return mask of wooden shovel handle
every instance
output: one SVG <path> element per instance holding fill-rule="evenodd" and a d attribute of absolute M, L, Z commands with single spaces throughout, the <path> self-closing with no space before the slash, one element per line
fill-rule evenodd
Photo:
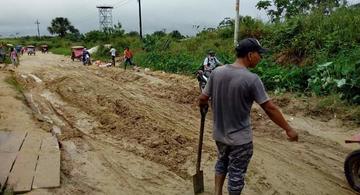
<path fill-rule="evenodd" d="M 196 173 L 199 173 L 200 171 L 201 160 L 202 152 L 203 136 L 204 132 L 205 118 L 208 111 L 208 105 L 205 106 L 201 107 L 200 108 L 201 117 L 200 132 L 199 136 L 198 153 L 197 158 Z"/>

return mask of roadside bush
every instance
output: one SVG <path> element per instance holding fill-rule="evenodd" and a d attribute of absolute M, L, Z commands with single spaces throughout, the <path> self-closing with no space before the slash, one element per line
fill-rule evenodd
<path fill-rule="evenodd" d="M 65 55 L 69 56 L 71 55 L 71 51 L 70 47 L 66 48 L 62 47 L 52 47 L 50 50 L 52 53 L 61 55 Z"/>
<path fill-rule="evenodd" d="M 102 43 L 100 46 L 99 44 L 97 51 L 93 54 L 92 54 L 91 58 L 94 60 L 99 60 L 107 62 L 110 62 L 110 48 L 106 48 Z"/>
<path fill-rule="evenodd" d="M 218 34 L 219 38 L 224 39 L 228 39 L 233 38 L 234 34 L 234 31 L 233 27 L 225 27 L 227 28 L 222 28 L 218 30 Z"/>
<path fill-rule="evenodd" d="M 193 56 L 185 53 L 180 53 L 160 52 L 150 52 L 143 56 L 141 60 L 141 64 L 143 64 L 156 70 L 163 70 L 167 72 L 178 73 L 183 73 L 187 74 L 195 72 L 199 66 Z"/>
<path fill-rule="evenodd" d="M 330 95 L 334 93 L 339 93 L 341 98 L 353 103 L 360 104 L 360 61 L 359 61 L 352 65 L 346 65 L 338 64 L 335 62 L 329 62 L 319 65 L 310 72 L 312 76 L 308 79 L 309 87 L 316 95 Z"/>
<path fill-rule="evenodd" d="M 261 20 L 255 19 L 249 16 L 245 16 L 240 18 L 240 39 L 251 37 L 259 39 L 263 38 L 262 37 L 265 33 L 264 26 L 265 26 L 263 22 Z"/>
<path fill-rule="evenodd" d="M 267 88 L 269 90 L 275 91 L 275 93 L 282 93 L 287 91 L 294 92 L 305 92 L 308 84 L 307 81 L 310 76 L 308 72 L 308 68 L 301 68 L 297 66 L 287 67 L 280 66 L 275 64 L 270 64 L 264 60 L 252 71 L 259 75 Z"/>
<path fill-rule="evenodd" d="M 355 9 L 343 7 L 336 10 L 330 15 L 324 15 L 321 9 L 315 10 L 312 14 L 306 15 L 299 15 L 285 21 L 286 22 L 272 24 L 268 26 L 269 31 L 264 38 L 268 46 L 270 46 L 274 53 L 285 53 L 289 59 L 299 58 L 297 61 L 299 65 L 312 65 L 305 62 L 310 62 L 319 61 L 319 56 L 329 58 L 333 58 L 337 56 L 340 51 L 353 49 L 359 42 L 360 38 L 360 29 L 356 27 L 360 25 L 360 9 Z M 288 61 L 283 61 L 283 64 L 288 64 Z M 305 59 L 310 58 L 310 61 Z"/>

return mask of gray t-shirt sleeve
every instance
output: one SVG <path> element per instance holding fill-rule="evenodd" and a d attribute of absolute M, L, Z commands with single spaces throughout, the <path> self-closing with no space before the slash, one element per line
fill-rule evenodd
<path fill-rule="evenodd" d="M 210 78 L 209 78 L 205 87 L 203 91 L 201 92 L 204 94 L 209 97 L 213 96 L 212 95 L 212 90 L 213 86 L 212 88 L 213 83 L 213 79 L 214 71 L 210 76 Z"/>
<path fill-rule="evenodd" d="M 266 102 L 270 99 L 261 80 L 257 75 L 256 78 L 254 81 L 253 85 L 252 90 L 255 101 L 256 102 L 260 105 Z"/>

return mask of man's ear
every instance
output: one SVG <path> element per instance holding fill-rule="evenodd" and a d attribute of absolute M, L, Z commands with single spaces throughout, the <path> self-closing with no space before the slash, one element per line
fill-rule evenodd
<path fill-rule="evenodd" d="M 252 54 L 253 53 L 249 52 L 247 54 L 247 59 L 250 63 L 251 62 Z"/>

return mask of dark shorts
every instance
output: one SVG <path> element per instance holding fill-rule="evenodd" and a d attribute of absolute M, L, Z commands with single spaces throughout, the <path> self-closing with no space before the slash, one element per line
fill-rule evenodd
<path fill-rule="evenodd" d="M 218 159 L 215 168 L 217 175 L 226 175 L 228 172 L 228 190 L 230 194 L 240 194 L 244 186 L 244 181 L 247 168 L 253 153 L 253 143 L 251 142 L 243 145 L 233 146 L 228 145 L 218 142 L 216 142 L 217 147 L 218 151 Z"/>
<path fill-rule="evenodd" d="M 112 56 L 112 63 L 115 67 L 115 56 Z"/>
<path fill-rule="evenodd" d="M 133 65 L 131 58 L 126 58 L 124 63 L 126 64 Z"/>

